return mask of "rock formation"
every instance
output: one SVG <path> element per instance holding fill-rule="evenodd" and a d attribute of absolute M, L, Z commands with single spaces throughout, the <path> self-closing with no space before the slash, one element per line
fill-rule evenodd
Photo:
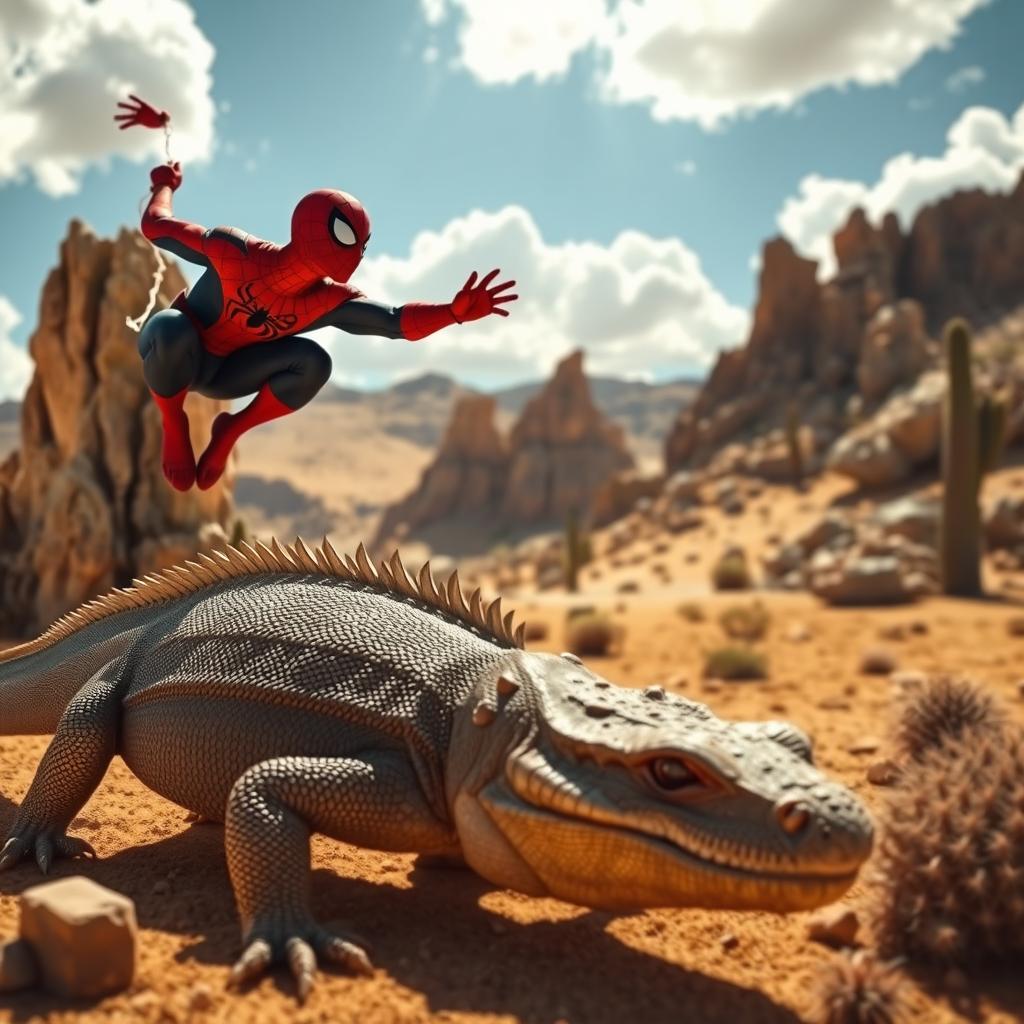
<path fill-rule="evenodd" d="M 906 234 L 891 213 L 875 228 L 861 210 L 855 210 L 833 240 L 838 269 L 834 279 L 821 285 L 815 280 L 816 264 L 797 255 L 787 241 L 778 238 L 765 245 L 755 316 L 746 346 L 722 353 L 693 405 L 681 413 L 666 441 L 666 470 L 708 465 L 724 446 L 749 440 L 781 425 L 788 402 L 797 401 L 803 423 L 814 431 L 813 449 L 825 451 L 848 427 L 847 404 L 854 398 L 860 413 L 870 413 L 897 388 L 911 384 L 938 356 L 927 335 L 936 335 L 949 317 L 961 314 L 976 324 L 990 323 L 1024 301 L 1024 176 L 1009 195 L 990 195 L 978 190 L 960 192 L 921 210 Z M 870 458 L 892 463 L 883 471 L 890 476 L 898 459 L 884 454 Z M 902 461 L 906 473 L 917 458 L 912 454 Z"/>
<path fill-rule="evenodd" d="M 560 524 L 570 510 L 586 513 L 597 490 L 613 475 L 634 465 L 621 428 L 607 419 L 594 405 L 583 367 L 583 352 L 572 353 L 559 364 L 552 379 L 528 402 L 505 441 L 495 426 L 495 399 L 473 393 L 458 400 L 440 449 L 412 494 L 384 511 L 373 545 L 376 551 L 426 525 L 452 520 L 511 527 Z"/>
<path fill-rule="evenodd" d="M 434 459 L 424 471 L 417 488 L 404 499 L 386 510 L 376 533 L 381 542 L 397 538 L 421 526 L 442 520 L 492 513 L 500 505 L 508 466 L 508 450 L 495 425 L 495 398 L 473 393 L 457 398 L 447 429 Z"/>
<path fill-rule="evenodd" d="M 152 248 L 137 232 L 122 231 L 115 241 L 99 239 L 85 225 L 73 220 L 56 268 L 49 275 L 42 292 L 38 325 L 29 344 L 36 367 L 21 409 L 21 448 L 0 465 L 0 633 L 36 632 L 57 617 L 111 587 L 129 584 L 132 578 L 192 556 L 199 547 L 220 539 L 231 510 L 229 479 L 206 492 L 177 493 L 165 483 L 160 466 L 161 421 L 143 383 L 136 335 L 125 326 L 125 315 L 137 315 L 145 308 L 155 266 Z M 187 406 L 197 447 L 208 439 L 211 420 L 224 405 L 192 395 Z M 160 309 L 186 284 L 175 266 L 169 266 L 159 294 Z"/>
<path fill-rule="evenodd" d="M 583 352 L 575 351 L 560 362 L 551 380 L 526 406 L 511 432 L 509 469 L 502 506 L 503 519 L 515 524 L 561 521 L 569 511 L 585 512 L 599 487 L 616 472 L 633 467 L 633 459 L 628 450 L 622 428 L 606 419 L 594 404 L 583 368 Z"/>

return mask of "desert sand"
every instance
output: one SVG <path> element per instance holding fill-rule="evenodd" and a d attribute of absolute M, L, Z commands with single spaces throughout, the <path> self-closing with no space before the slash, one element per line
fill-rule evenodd
<path fill-rule="evenodd" d="M 371 943 L 377 971 L 372 979 L 354 979 L 326 969 L 305 1007 L 297 1007 L 292 980 L 281 970 L 241 996 L 224 990 L 227 970 L 239 950 L 238 926 L 225 867 L 219 825 L 186 825 L 184 811 L 147 791 L 118 759 L 72 829 L 94 845 L 102 859 L 92 864 L 57 863 L 55 875 L 83 873 L 135 899 L 140 923 L 139 971 L 133 989 L 91 1005 L 69 1004 L 35 994 L 6 997 L 0 1021 L 359 1021 L 780 1022 L 799 1022 L 815 970 L 838 954 L 806 938 L 808 916 L 675 909 L 616 916 L 493 889 L 468 871 L 416 868 L 413 857 L 357 849 L 317 837 L 314 841 L 314 906 L 320 919 L 343 921 Z M 867 766 L 887 756 L 895 687 L 886 676 L 862 674 L 859 661 L 865 648 L 883 646 L 901 668 L 969 675 L 1005 701 L 1016 718 L 1024 718 L 1024 638 L 1011 636 L 1006 623 L 1022 611 L 1011 595 L 983 602 L 932 598 L 916 605 L 882 609 L 828 609 L 806 594 L 758 593 L 773 617 L 764 648 L 771 670 L 763 682 L 729 683 L 702 679 L 703 654 L 723 640 L 716 613 L 725 605 L 750 601 L 755 594 L 710 594 L 707 562 L 728 542 L 753 543 L 774 528 L 787 533 L 831 503 L 851 501 L 843 485 L 827 478 L 809 493 L 770 487 L 737 518 L 709 512 L 705 528 L 675 539 L 657 554 L 641 541 L 620 570 L 598 565 L 585 571 L 581 593 L 521 594 L 513 602 L 523 618 L 544 623 L 550 635 L 535 648 L 562 650 L 567 608 L 588 603 L 610 613 L 622 628 L 621 646 L 608 658 L 587 659 L 592 669 L 626 686 L 660 683 L 705 703 L 729 719 L 787 718 L 811 732 L 819 765 L 854 788 L 877 813 L 887 792 L 865 781 Z M 1024 1012 L 1024 988 L 1012 980 L 973 975 L 965 989 L 936 974 L 915 976 L 911 1019 L 930 1022 L 1020 1020 Z M 48 740 L 35 738 L 0 738 L 0 830 L 7 829 Z M 35 868 L 22 865 L 0 880 L 0 936 L 17 931 L 17 894 L 39 881 Z M 869 942 L 870 881 L 867 873 L 841 901 L 860 912 L 862 941 Z M 999 490 L 1024 486 L 1024 470 L 1010 467 L 986 484 Z M 701 604 L 705 621 L 692 623 L 678 612 L 684 600 Z M 671 579 L 663 583 L 650 569 L 658 559 L 669 564 Z M 616 593 L 626 578 L 638 584 L 638 593 Z M 991 586 L 1008 588 L 1013 580 L 991 578 Z"/>

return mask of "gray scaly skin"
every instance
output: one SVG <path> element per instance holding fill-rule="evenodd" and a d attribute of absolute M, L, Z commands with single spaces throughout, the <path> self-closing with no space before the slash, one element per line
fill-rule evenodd
<path fill-rule="evenodd" d="M 321 928 L 309 910 L 309 835 L 314 832 L 375 849 L 459 858 L 497 886 L 611 910 L 677 906 L 794 911 L 833 901 L 848 888 L 871 848 L 872 826 L 853 794 L 813 768 L 808 738 L 786 723 L 728 723 L 706 707 L 656 688 L 622 689 L 593 674 L 574 657 L 526 652 L 499 602 L 485 608 L 477 592 L 466 602 L 455 575 L 439 588 L 426 567 L 413 582 L 396 556 L 375 570 L 362 548 L 344 561 L 326 544 L 312 553 L 301 541 L 289 548 L 246 545 L 157 575 L 84 606 L 28 645 L 0 654 L 0 719 L 7 734 L 55 733 L 0 854 L 0 870 L 32 855 L 45 873 L 54 857 L 93 854 L 88 844 L 65 833 L 117 753 L 149 788 L 204 818 L 224 821 L 227 860 L 242 923 L 243 951 L 231 974 L 235 983 L 258 977 L 272 961 L 287 959 L 303 998 L 311 987 L 318 957 L 367 973 L 371 963 L 356 941 Z"/>

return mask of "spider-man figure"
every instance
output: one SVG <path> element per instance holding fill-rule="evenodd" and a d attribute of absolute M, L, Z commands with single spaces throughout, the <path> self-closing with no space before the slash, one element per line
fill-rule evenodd
<path fill-rule="evenodd" d="M 359 264 L 370 236 L 370 220 L 359 200 L 341 190 L 317 190 L 301 199 L 292 216 L 292 239 L 282 247 L 226 226 L 207 230 L 172 216 L 172 195 L 183 179 L 179 163 L 158 166 L 151 171 L 152 194 L 142 219 L 142 231 L 153 244 L 206 269 L 194 286 L 148 320 L 138 337 L 144 377 L 163 418 L 163 474 L 176 489 L 209 488 L 221 477 L 235 442 L 246 430 L 300 409 L 324 386 L 331 373 L 331 358 L 320 345 L 295 333 L 332 325 L 351 333 L 419 340 L 443 328 L 493 314 L 508 316 L 502 305 L 518 298 L 509 292 L 514 280 L 491 286 L 499 271 L 495 269 L 478 282 L 475 271 L 449 304 L 408 303 L 397 308 L 363 298 L 361 292 L 346 283 Z M 213 424 L 211 440 L 196 464 L 183 403 L 189 390 L 217 399 L 232 399 L 256 393 L 252 403 L 236 413 L 221 413 Z M 133 96 L 118 119 L 123 129 L 135 124 L 161 128 L 169 117 Z"/>

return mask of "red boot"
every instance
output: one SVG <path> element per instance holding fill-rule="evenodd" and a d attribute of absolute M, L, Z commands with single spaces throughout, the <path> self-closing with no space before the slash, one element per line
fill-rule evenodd
<path fill-rule="evenodd" d="M 174 396 L 166 397 L 150 392 L 161 413 L 163 429 L 162 456 L 162 470 L 167 481 L 178 491 L 188 491 L 196 481 L 196 464 L 190 438 L 188 417 L 184 410 L 184 401 L 189 389 L 185 388 Z"/>
<path fill-rule="evenodd" d="M 197 482 L 200 489 L 209 489 L 222 475 L 233 447 L 242 434 L 258 425 L 289 414 L 296 411 L 280 401 L 273 393 L 268 384 L 264 384 L 252 402 L 238 413 L 220 413 L 213 423 L 210 442 L 200 458 L 197 473 Z"/>

